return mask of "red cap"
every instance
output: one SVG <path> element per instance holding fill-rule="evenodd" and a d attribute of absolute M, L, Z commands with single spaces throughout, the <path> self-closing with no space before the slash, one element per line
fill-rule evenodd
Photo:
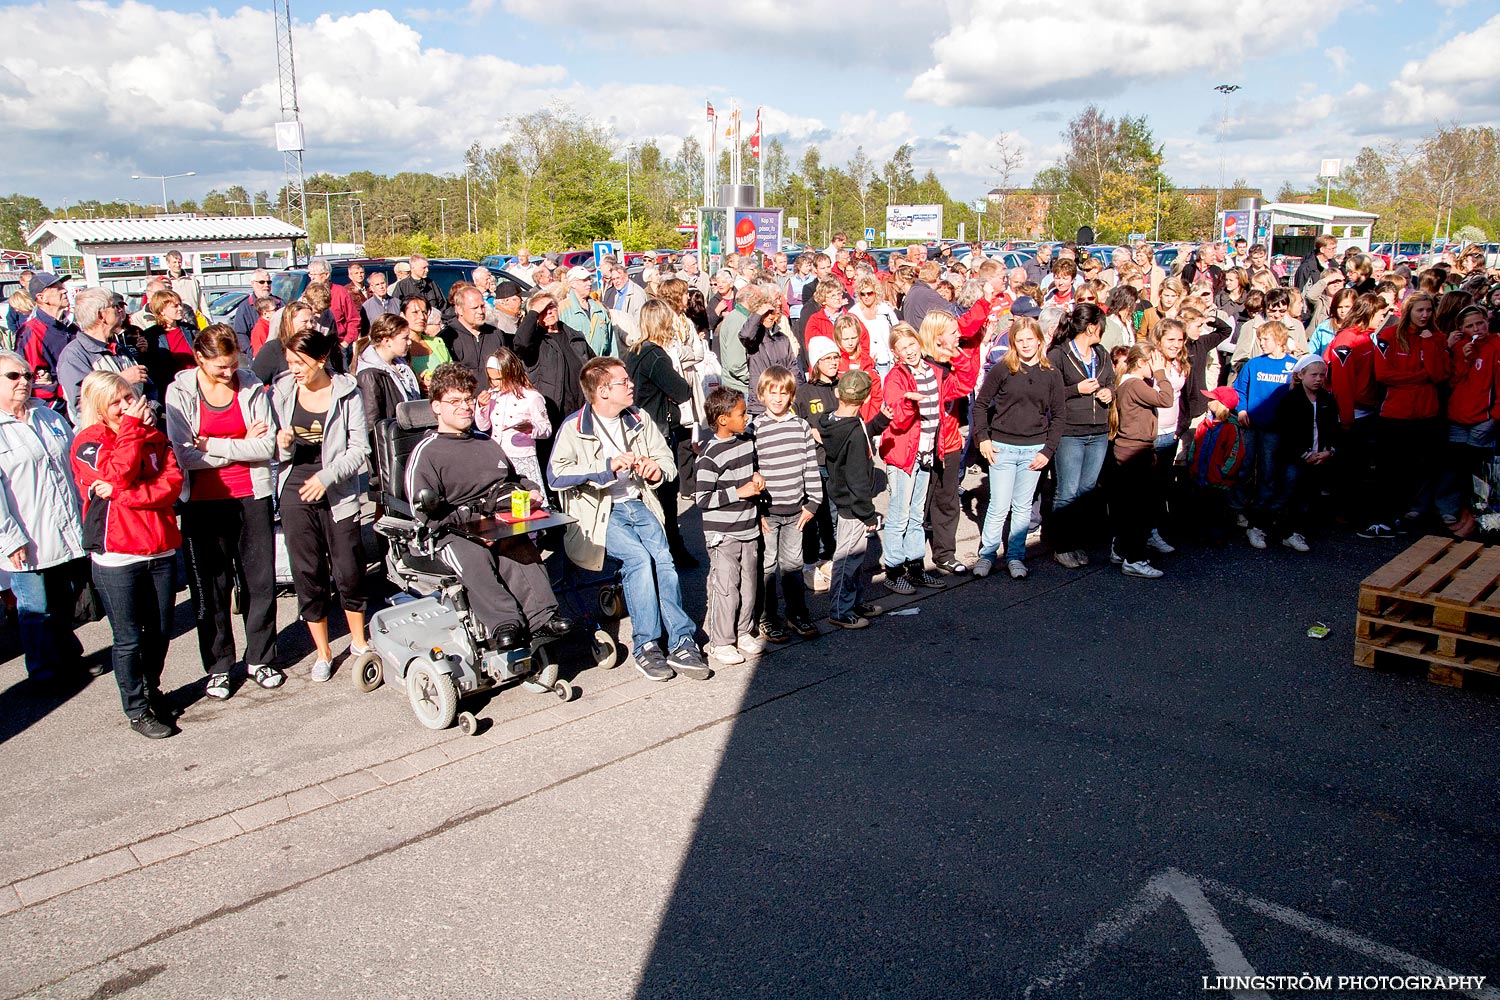
<path fill-rule="evenodd" d="M 1219 402 L 1232 412 L 1237 409 L 1239 401 L 1238 393 L 1233 387 L 1222 386 L 1209 390 L 1202 390 L 1202 395 Z"/>

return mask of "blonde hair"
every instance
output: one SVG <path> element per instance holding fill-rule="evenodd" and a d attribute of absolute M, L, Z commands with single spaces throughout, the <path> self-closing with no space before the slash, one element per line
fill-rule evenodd
<path fill-rule="evenodd" d="M 1285 323 L 1275 320 L 1267 320 L 1259 325 L 1256 330 L 1256 339 L 1267 333 L 1271 334 L 1272 338 L 1279 343 L 1281 347 L 1285 348 L 1290 338 L 1290 331 Z"/>
<path fill-rule="evenodd" d="M 844 334 L 852 330 L 858 334 L 863 334 L 864 328 L 856 317 L 846 313 L 837 318 L 833 324 L 835 345 L 843 352 L 842 338 Z"/>
<path fill-rule="evenodd" d="M 1002 359 L 1008 371 L 1013 375 L 1019 371 L 1023 362 L 1016 346 L 1016 333 L 1027 329 L 1038 338 L 1039 344 L 1036 362 L 1040 368 L 1049 369 L 1053 368 L 1045 352 L 1045 343 L 1040 324 L 1037 320 L 1029 317 L 1014 317 L 1008 331 L 1009 341 L 1007 352 Z"/>
<path fill-rule="evenodd" d="M 769 388 L 778 387 L 788 390 L 790 394 L 790 401 L 794 401 L 796 396 L 796 378 L 794 374 L 784 367 L 778 365 L 768 367 L 759 376 L 756 385 L 756 392 L 757 398 L 763 401 Z"/>
<path fill-rule="evenodd" d="M 1185 318 L 1179 316 L 1179 318 L 1164 318 L 1153 330 L 1150 337 L 1150 344 L 1162 357 L 1164 361 L 1175 366 L 1178 372 L 1185 377 L 1191 374 L 1192 362 L 1187 349 Z M 1172 329 L 1184 335 L 1184 342 L 1175 359 L 1167 359 L 1162 342 L 1165 334 Z"/>
<path fill-rule="evenodd" d="M 915 328 L 903 321 L 892 325 L 888 339 L 888 344 L 893 353 L 900 342 L 908 338 L 914 340 L 921 346 L 921 340 Z"/>
<path fill-rule="evenodd" d="M 923 355 L 945 364 L 952 358 L 953 354 L 941 348 L 938 342 L 938 338 L 951 330 L 957 330 L 957 320 L 949 313 L 940 309 L 934 309 L 927 312 L 916 335 L 922 347 Z"/>
<path fill-rule="evenodd" d="M 648 342 L 665 348 L 676 342 L 676 322 L 677 314 L 668 303 L 658 298 L 648 299 L 641 309 L 639 320 L 639 327 L 642 337 L 632 349 L 637 352 L 641 351 Z"/>
<path fill-rule="evenodd" d="M 80 412 L 77 427 L 78 431 L 101 422 L 105 411 L 123 389 L 135 395 L 135 388 L 116 372 L 101 370 L 89 373 L 82 381 L 79 391 Z"/>

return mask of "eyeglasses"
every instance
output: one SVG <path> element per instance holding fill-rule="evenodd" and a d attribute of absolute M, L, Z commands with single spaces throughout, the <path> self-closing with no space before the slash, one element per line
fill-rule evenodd
<path fill-rule="evenodd" d="M 607 389 L 618 386 L 632 385 L 632 380 L 629 378 L 607 381 L 601 384 L 601 388 Z"/>
<path fill-rule="evenodd" d="M 268 279 L 259 279 L 252 282 L 252 284 L 259 285 L 270 285 L 271 281 Z"/>
<path fill-rule="evenodd" d="M 873 291 L 861 291 L 859 294 L 861 298 L 870 297 L 876 297 L 877 293 Z"/>
<path fill-rule="evenodd" d="M 438 400 L 438 402 L 456 409 L 473 409 L 475 402 L 474 397 L 470 396 L 455 399 L 450 398 Z"/>
<path fill-rule="evenodd" d="M 7 371 L 0 374 L 0 376 L 12 382 L 25 379 L 23 380 L 31 381 L 33 377 L 32 373 L 19 371 Z"/>

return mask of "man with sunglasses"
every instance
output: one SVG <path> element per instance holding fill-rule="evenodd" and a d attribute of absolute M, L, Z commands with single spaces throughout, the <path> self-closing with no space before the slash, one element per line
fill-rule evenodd
<path fill-rule="evenodd" d="M 414 448 L 407 466 L 406 489 L 417 517 L 430 525 L 460 526 L 508 505 L 511 491 L 526 488 L 537 502 L 544 496 L 540 485 L 526 480 L 511 466 L 497 440 L 474 430 L 475 391 L 479 381 L 467 367 L 451 362 L 434 369 L 429 385 L 437 429 Z M 528 535 L 519 535 L 489 546 L 457 534 L 439 535 L 437 555 L 458 574 L 465 586 L 471 608 L 498 650 L 526 644 L 529 637 L 562 637 L 573 631 L 574 622 L 561 615 L 538 550 Z M 423 489 L 431 492 L 436 501 L 422 509 L 415 501 Z"/>
<path fill-rule="evenodd" d="M 257 304 L 258 300 L 268 298 L 273 300 L 279 309 L 284 303 L 271 293 L 272 278 L 266 269 L 258 269 L 251 274 L 251 292 L 240 304 L 231 316 L 230 325 L 240 341 L 240 351 L 247 357 L 251 356 L 251 334 L 260 318 L 260 313 Z"/>

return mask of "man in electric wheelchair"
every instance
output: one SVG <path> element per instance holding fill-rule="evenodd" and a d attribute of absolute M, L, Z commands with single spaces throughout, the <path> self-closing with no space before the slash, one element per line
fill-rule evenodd
<path fill-rule="evenodd" d="M 530 490 L 533 498 L 543 498 L 542 487 L 519 476 L 507 460 L 497 440 L 473 429 L 477 378 L 467 367 L 447 362 L 432 373 L 429 388 L 437 428 L 417 445 L 407 462 L 405 487 L 414 515 L 432 527 L 462 526 L 510 509 L 512 492 L 519 489 Z M 561 615 L 537 546 L 523 532 L 488 545 L 452 531 L 439 534 L 435 554 L 454 570 L 466 589 L 469 606 L 497 650 L 522 646 L 532 639 L 561 638 L 574 630 L 574 623 Z M 427 490 L 426 504 L 417 502 Z"/>

